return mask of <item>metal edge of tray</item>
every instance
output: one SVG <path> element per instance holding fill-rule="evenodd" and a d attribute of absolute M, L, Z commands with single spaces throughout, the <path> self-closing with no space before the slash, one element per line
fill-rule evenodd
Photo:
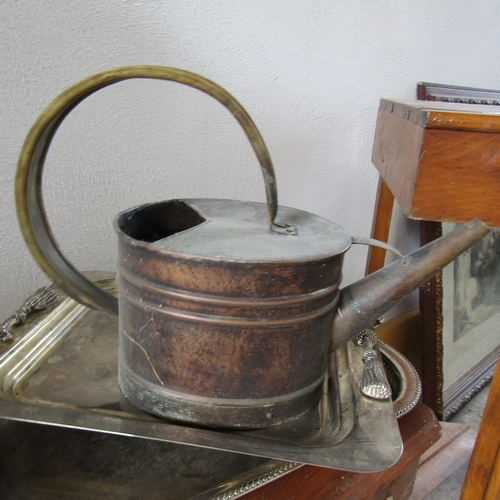
<path fill-rule="evenodd" d="M 380 353 L 388 376 L 389 382 L 394 389 L 397 385 L 398 391 L 393 402 L 395 414 L 397 418 L 406 414 L 414 408 L 421 396 L 421 385 L 417 371 L 409 361 L 394 348 L 379 340 Z M 264 485 L 300 468 L 306 465 L 296 462 L 286 462 L 270 460 L 265 463 L 233 478 L 229 482 L 221 484 L 193 498 L 192 500 L 234 500 Z"/>

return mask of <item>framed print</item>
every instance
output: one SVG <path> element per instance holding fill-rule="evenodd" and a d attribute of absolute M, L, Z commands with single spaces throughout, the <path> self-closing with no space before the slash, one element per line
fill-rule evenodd
<path fill-rule="evenodd" d="M 423 321 L 423 355 L 422 378 L 424 393 L 424 403 L 431 407 L 442 421 L 448 420 L 490 382 L 500 350 L 500 228 L 492 228 L 491 233 L 463 254 L 423 287 L 420 292 L 420 304 Z M 439 236 L 450 232 L 458 225 L 450 223 L 427 222 L 422 222 L 421 243 L 425 244 Z"/>

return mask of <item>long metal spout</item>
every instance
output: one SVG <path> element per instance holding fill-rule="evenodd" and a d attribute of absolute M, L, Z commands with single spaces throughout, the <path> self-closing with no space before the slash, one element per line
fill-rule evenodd
<path fill-rule="evenodd" d="M 424 283 L 471 246 L 490 232 L 489 227 L 476 218 L 455 230 L 451 233 L 432 242 L 406 256 L 405 261 L 399 260 L 360 280 L 348 286 L 341 291 L 338 310 L 333 323 L 332 337 L 330 344 L 330 352 L 339 348 L 363 329 L 372 326 L 376 319 L 396 304 L 401 299 Z"/>

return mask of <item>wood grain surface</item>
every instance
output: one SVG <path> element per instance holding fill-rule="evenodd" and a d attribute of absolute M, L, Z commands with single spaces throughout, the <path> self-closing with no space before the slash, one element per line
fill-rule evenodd
<path fill-rule="evenodd" d="M 500 108 L 492 106 L 416 101 L 398 101 L 382 100 L 380 105 L 374 142 L 372 160 L 387 185 L 407 216 L 415 219 L 463 223 L 477 217 L 492 226 L 500 226 L 500 211 L 496 209 L 500 182 Z"/>
<path fill-rule="evenodd" d="M 483 415 L 462 490 L 461 500 L 498 500 L 500 496 L 500 362 L 499 360 L 485 407 Z"/>
<path fill-rule="evenodd" d="M 392 214 L 394 202 L 394 197 L 382 178 L 379 178 L 379 182 L 372 226 L 371 237 L 383 242 L 388 242 Z M 386 250 L 378 247 L 369 246 L 365 274 L 368 275 L 384 267 L 385 262 Z"/>

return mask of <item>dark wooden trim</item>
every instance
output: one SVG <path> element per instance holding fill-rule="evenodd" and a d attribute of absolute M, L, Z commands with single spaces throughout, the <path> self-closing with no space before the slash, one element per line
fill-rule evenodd
<path fill-rule="evenodd" d="M 442 327 L 443 323 L 442 312 L 442 275 L 439 273 L 420 288 L 420 306 L 422 321 L 422 401 L 433 410 L 440 419 L 443 415 L 443 401 L 442 397 L 443 377 L 443 350 Z M 434 240 L 442 235 L 442 228 L 441 223 L 430 221 L 420 221 L 420 242 L 422 246 Z"/>

